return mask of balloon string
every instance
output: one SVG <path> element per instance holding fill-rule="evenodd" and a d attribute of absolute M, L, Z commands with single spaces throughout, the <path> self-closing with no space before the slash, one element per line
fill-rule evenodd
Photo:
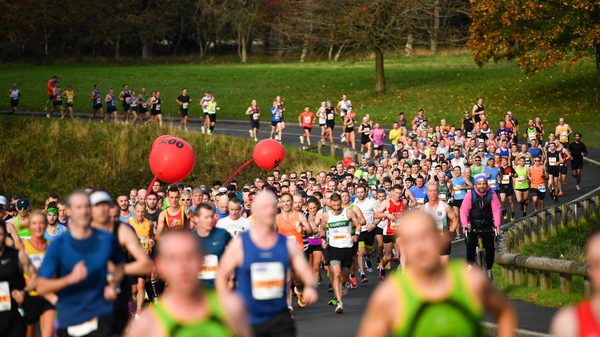
<path fill-rule="evenodd" d="M 226 180 L 224 184 L 225 185 L 232 179 L 245 167 L 249 164 L 254 161 L 254 159 L 250 159 L 242 165 Z"/>
<path fill-rule="evenodd" d="M 152 188 L 154 184 L 158 178 L 158 176 L 155 176 L 151 182 L 148 188 L 143 200 L 141 201 L 144 202 L 145 202 L 146 198 L 148 195 L 152 190 Z"/>

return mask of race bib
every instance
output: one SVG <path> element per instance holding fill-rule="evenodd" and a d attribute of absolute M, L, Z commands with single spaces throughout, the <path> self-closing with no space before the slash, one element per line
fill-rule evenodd
<path fill-rule="evenodd" d="M 525 181 L 525 177 L 523 176 L 518 176 L 517 179 L 517 183 L 519 184 L 523 184 Z"/>
<path fill-rule="evenodd" d="M 156 104 L 155 106 L 155 110 L 160 111 L 160 107 L 161 109 L 160 104 Z"/>
<path fill-rule="evenodd" d="M 28 256 L 33 266 L 38 270 L 40 268 L 44 258 L 45 254 L 32 254 Z"/>
<path fill-rule="evenodd" d="M 10 311 L 11 309 L 11 297 L 9 285 L 7 281 L 3 281 L 5 282 L 0 282 L 0 312 L 6 311 Z"/>
<path fill-rule="evenodd" d="M 545 184 L 539 184 L 538 187 L 538 191 L 541 192 L 546 192 L 546 188 Z"/>
<path fill-rule="evenodd" d="M 128 97 L 125 99 L 126 103 L 129 103 L 127 104 L 131 103 L 131 97 Z"/>
<path fill-rule="evenodd" d="M 93 318 L 93 319 L 84 323 L 77 325 L 73 326 L 69 326 L 67 329 L 69 336 L 76 337 L 85 336 L 98 329 L 98 320 L 97 318 Z"/>
<path fill-rule="evenodd" d="M 495 188 L 496 186 L 496 180 L 494 179 L 490 179 L 489 181 L 488 179 L 488 184 L 491 188 Z"/>
<path fill-rule="evenodd" d="M 504 185 L 508 185 L 510 182 L 510 175 L 503 175 L 502 178 L 501 183 Z"/>
<path fill-rule="evenodd" d="M 138 239 L 141 245 L 145 252 L 146 250 L 147 252 L 149 245 L 149 241 L 148 237 L 143 237 Z"/>
<path fill-rule="evenodd" d="M 551 166 L 556 166 L 557 164 L 557 158 L 555 157 L 548 157 L 550 167 Z"/>
<path fill-rule="evenodd" d="M 252 287 L 252 295 L 255 300 L 269 300 L 282 298 L 285 294 L 285 272 L 283 264 L 280 262 L 263 262 L 261 263 L 253 263 L 250 267 Z"/>
<path fill-rule="evenodd" d="M 211 254 L 205 256 L 201 269 L 201 270 L 198 274 L 198 278 L 204 280 L 211 280 L 216 278 L 218 269 L 218 256 Z"/>
<path fill-rule="evenodd" d="M 333 228 L 335 229 L 330 229 L 330 236 L 332 243 L 342 243 L 346 242 L 349 238 L 349 234 L 347 229 L 345 228 Z"/>
<path fill-rule="evenodd" d="M 252 116 L 254 120 L 258 120 L 259 118 L 259 114 L 258 113 L 254 113 Z"/>
<path fill-rule="evenodd" d="M 327 114 L 327 119 L 329 120 L 333 120 L 334 119 L 334 115 L 333 114 L 329 114 L 328 116 Z"/>
<path fill-rule="evenodd" d="M 447 194 L 445 193 L 439 193 L 438 196 L 439 199 L 443 201 L 446 201 L 447 197 Z"/>
<path fill-rule="evenodd" d="M 304 119 L 304 123 L 306 124 L 310 124 L 311 122 L 311 117 L 305 117 Z"/>
<path fill-rule="evenodd" d="M 537 137 L 535 133 L 529 133 L 529 138 L 530 140 L 537 139 Z"/>
<path fill-rule="evenodd" d="M 563 143 L 567 142 L 568 138 L 567 132 L 561 132 L 560 135 L 560 142 Z"/>
<path fill-rule="evenodd" d="M 143 108 L 147 108 L 147 103 L 145 102 L 143 102 L 142 105 Z"/>
<path fill-rule="evenodd" d="M 19 98 L 19 94 L 20 93 L 16 92 L 13 91 L 11 96 L 13 100 L 17 100 Z"/>
<path fill-rule="evenodd" d="M 68 98 L 69 101 L 73 101 L 74 97 L 73 95 L 69 95 Z"/>
<path fill-rule="evenodd" d="M 99 96 L 96 100 L 96 103 L 100 104 L 101 103 L 101 99 Z"/>
<path fill-rule="evenodd" d="M 390 220 L 390 229 L 394 230 L 398 230 L 400 226 L 400 220 Z"/>
<path fill-rule="evenodd" d="M 366 232 L 368 231 L 368 227 L 366 224 L 365 226 L 361 226 L 361 232 Z"/>
<path fill-rule="evenodd" d="M 417 203 L 417 204 L 422 205 L 424 204 L 424 198 L 415 198 Z"/>
<path fill-rule="evenodd" d="M 183 109 L 187 109 L 188 108 L 188 104 L 189 103 L 186 102 L 182 103 L 182 107 Z"/>

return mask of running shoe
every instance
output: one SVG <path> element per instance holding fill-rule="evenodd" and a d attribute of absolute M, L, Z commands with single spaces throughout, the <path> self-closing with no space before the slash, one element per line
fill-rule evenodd
<path fill-rule="evenodd" d="M 279 138 L 277 134 L 276 134 L 274 138 L 275 140 L 279 140 Z"/>
<path fill-rule="evenodd" d="M 393 256 L 392 261 L 398 263 L 400 263 L 400 261 L 398 257 L 397 256 Z M 389 269 L 389 267 L 386 268 Z"/>
<path fill-rule="evenodd" d="M 555 196 L 554 191 L 554 189 L 552 189 L 550 193 L 550 199 L 552 199 L 553 200 Z"/>
<path fill-rule="evenodd" d="M 294 314 L 294 310 L 290 305 L 288 308 L 290 315 L 291 319 L 293 320 L 295 319 Z"/>
<path fill-rule="evenodd" d="M 203 125 L 201 128 L 201 133 L 204 134 L 205 134 L 206 130 L 205 132 L 205 128 Z"/>
<path fill-rule="evenodd" d="M 502 210 L 502 216 L 505 221 L 508 217 L 508 212 L 506 210 Z"/>
<path fill-rule="evenodd" d="M 372 265 L 372 263 L 370 259 L 367 259 L 366 263 L 367 269 L 368 272 L 371 273 L 373 272 Z"/>
<path fill-rule="evenodd" d="M 580 190 L 580 186 L 578 185 L 576 185 L 576 190 Z"/>
<path fill-rule="evenodd" d="M 305 299 L 304 301 L 302 294 L 298 291 L 298 290 L 295 286 L 294 289 L 294 293 L 295 293 L 297 297 L 297 301 L 298 305 L 300 308 L 304 308 L 306 305 Z"/>
<path fill-rule="evenodd" d="M 328 305 L 337 305 L 338 302 L 336 298 L 333 299 L 329 301 L 328 300 Z"/>
<path fill-rule="evenodd" d="M 259 140 L 256 138 L 254 138 L 254 141 L 257 142 Z"/>
<path fill-rule="evenodd" d="M 209 128 L 207 131 L 207 134 L 211 135 L 212 133 L 212 132 Z"/>
<path fill-rule="evenodd" d="M 376 269 L 379 270 L 382 268 L 382 263 L 380 260 L 380 263 L 379 261 Z"/>
<path fill-rule="evenodd" d="M 44 107 L 44 111 L 47 111 L 48 110 L 47 107 L 48 106 Z"/>
<path fill-rule="evenodd" d="M 249 130 L 250 138 L 254 138 L 253 135 L 253 130 Z"/>
<path fill-rule="evenodd" d="M 304 137 L 303 136 L 299 136 L 299 137 L 301 144 L 304 144 Z"/>
<path fill-rule="evenodd" d="M 510 220 L 513 221 L 515 220 L 515 214 L 513 211 L 511 214 Z"/>
<path fill-rule="evenodd" d="M 50 114 L 46 114 L 46 118 L 50 118 L 51 117 Z"/>
<path fill-rule="evenodd" d="M 365 273 L 361 274 L 360 279 L 361 279 L 361 283 L 365 283 L 369 281 L 368 280 L 365 274 L 363 274 Z"/>
<path fill-rule="evenodd" d="M 357 283 L 356 278 L 351 276 L 350 278 L 350 282 L 349 287 L 352 289 L 356 289 L 357 287 Z"/>
<path fill-rule="evenodd" d="M 66 117 L 63 116 L 62 115 L 60 119 L 62 120 Z"/>
<path fill-rule="evenodd" d="M 134 319 L 137 320 L 139 319 L 139 315 L 137 314 L 135 314 Z"/>
<path fill-rule="evenodd" d="M 380 269 L 379 273 L 379 277 L 380 281 L 385 281 L 386 278 L 385 273 L 384 271 L 383 273 L 383 269 Z"/>
<path fill-rule="evenodd" d="M 347 283 L 343 285 L 342 286 L 342 295 L 343 297 L 347 296 L 348 292 L 348 285 Z"/>
<path fill-rule="evenodd" d="M 563 192 L 561 191 L 556 195 L 560 197 L 563 196 Z"/>
<path fill-rule="evenodd" d="M 341 143 L 345 143 L 346 142 L 346 138 L 345 134 L 342 134 L 340 138 L 341 139 Z"/>
<path fill-rule="evenodd" d="M 328 286 L 328 293 L 332 293 L 333 291 L 332 286 L 330 283 Z"/>
<path fill-rule="evenodd" d="M 344 309 L 343 307 L 343 303 L 340 301 L 339 303 L 338 301 L 335 311 L 335 313 L 340 314 L 342 314 Z"/>
<path fill-rule="evenodd" d="M 487 277 L 491 280 L 489 281 L 493 281 L 493 276 L 492 271 L 493 270 L 489 269 L 487 271 Z"/>
<path fill-rule="evenodd" d="M 384 269 L 389 269 L 387 270 L 391 269 L 391 263 L 389 260 L 386 265 L 386 268 Z"/>
<path fill-rule="evenodd" d="M 188 129 L 187 127 L 183 129 L 185 130 L 183 131 L 186 131 L 187 133 Z M 128 123 L 127 122 L 127 124 L 128 124 Z"/>

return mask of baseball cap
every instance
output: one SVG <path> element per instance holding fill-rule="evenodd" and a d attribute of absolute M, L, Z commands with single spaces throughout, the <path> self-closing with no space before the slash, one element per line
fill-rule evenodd
<path fill-rule="evenodd" d="M 228 191 L 229 190 L 225 187 L 220 187 L 218 191 L 220 193 L 227 193 Z"/>
<path fill-rule="evenodd" d="M 103 191 L 94 191 L 90 196 L 90 202 L 91 206 L 94 206 L 100 203 L 106 202 L 110 204 L 114 203 L 112 198 L 107 192 Z"/>
<path fill-rule="evenodd" d="M 14 204 L 11 204 L 7 206 L 6 209 L 7 212 L 16 211 L 16 208 Z"/>
<path fill-rule="evenodd" d="M 67 88 L 72 88 L 72 86 L 73 85 L 69 84 L 68 83 Z"/>
<path fill-rule="evenodd" d="M 207 89 L 206 91 L 205 89 L 205 93 L 209 93 L 211 92 Z"/>
<path fill-rule="evenodd" d="M 0 195 L 0 205 L 5 205 L 7 204 L 7 200 L 6 197 Z"/>
<path fill-rule="evenodd" d="M 306 191 L 302 190 L 298 192 L 304 199 L 305 197 L 306 199 L 307 195 Z"/>
<path fill-rule="evenodd" d="M 487 182 L 487 178 L 485 174 L 483 173 L 481 173 L 474 176 L 475 183 L 477 183 L 483 181 Z"/>
<path fill-rule="evenodd" d="M 30 207 L 30 205 L 29 200 L 25 198 L 22 198 L 18 200 L 17 205 L 17 209 L 22 208 L 26 208 L 26 209 Z"/>

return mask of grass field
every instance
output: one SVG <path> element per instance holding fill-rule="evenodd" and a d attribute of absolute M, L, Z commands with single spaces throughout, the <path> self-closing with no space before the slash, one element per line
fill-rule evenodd
<path fill-rule="evenodd" d="M 274 97 L 280 94 L 286 104 L 288 120 L 294 120 L 307 104 L 314 112 L 322 100 L 338 101 L 344 92 L 351 99 L 360 117 L 367 112 L 389 128 L 401 110 L 411 119 L 419 108 L 424 108 L 429 119 L 435 123 L 444 118 L 459 125 L 462 111 L 471 109 L 477 97 L 482 96 L 492 121 L 498 121 L 508 109 L 524 124 L 529 117 L 541 116 L 547 128 L 553 129 L 559 117 L 564 116 L 573 129 L 584 134 L 583 140 L 589 146 L 600 147 L 600 120 L 595 99 L 595 69 L 593 63 L 585 63 L 563 72 L 561 67 L 527 76 L 513 63 L 502 62 L 488 65 L 481 69 L 476 66 L 469 55 L 386 59 L 387 93 L 374 94 L 374 60 L 355 62 L 266 63 L 254 64 L 192 64 L 133 66 L 64 65 L 48 66 L 0 65 L 0 88 L 8 91 L 12 82 L 17 82 L 22 93 L 21 108 L 27 110 L 41 110 L 46 99 L 46 82 L 53 75 L 57 75 L 64 88 L 68 83 L 72 84 L 78 95 L 75 104 L 75 111 L 89 111 L 91 107 L 89 96 L 95 83 L 100 83 L 103 95 L 111 85 L 119 93 L 123 84 L 128 83 L 131 89 L 138 91 L 142 86 L 150 90 L 161 90 L 166 106 L 167 114 L 178 114 L 178 107 L 174 101 L 183 87 L 187 87 L 190 95 L 198 101 L 205 89 L 209 89 L 216 96 L 221 108 L 220 118 L 246 119 L 244 112 L 252 99 L 257 99 L 265 120 L 269 119 L 268 110 Z M 9 109 L 9 102 L 8 98 L 0 101 L 0 109 Z M 201 116 L 201 109 L 195 104 L 191 116 Z"/>
<path fill-rule="evenodd" d="M 0 194 L 9 197 L 17 192 L 30 198 L 33 208 L 41 207 L 48 194 L 54 192 L 63 197 L 72 189 L 88 186 L 105 187 L 115 198 L 117 193 L 127 193 L 132 188 L 146 188 L 153 177 L 148 162 L 152 142 L 160 135 L 169 134 L 185 139 L 195 151 L 196 157 L 195 168 L 184 182 L 198 186 L 202 184 L 210 184 L 215 180 L 225 180 L 243 163 L 252 157 L 252 151 L 256 143 L 248 140 L 228 137 L 203 135 L 196 132 L 184 133 L 171 127 L 161 130 L 154 128 L 133 128 L 129 126 L 83 122 L 51 120 L 29 117 L 0 117 Z M 328 170 L 330 165 L 335 163 L 333 159 L 286 147 L 286 157 L 279 169 L 283 172 L 309 170 Z M 266 172 L 252 163 L 236 175 L 241 184 L 252 180 L 259 175 L 265 176 Z"/>

